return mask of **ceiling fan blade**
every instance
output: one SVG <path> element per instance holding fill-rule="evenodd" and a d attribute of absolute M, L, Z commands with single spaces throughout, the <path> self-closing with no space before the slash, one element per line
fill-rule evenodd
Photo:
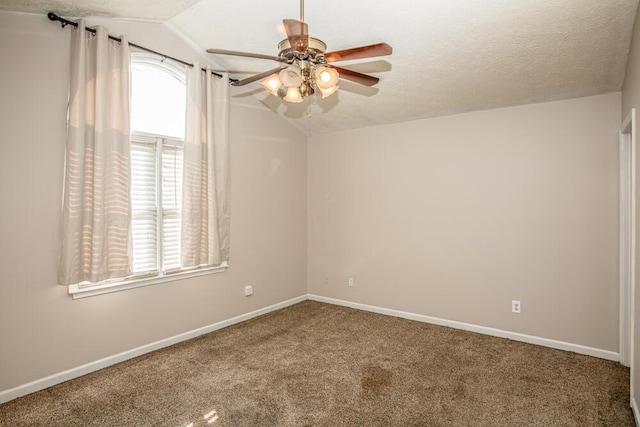
<path fill-rule="evenodd" d="M 253 58 L 274 60 L 280 62 L 288 62 L 287 58 L 277 56 L 261 54 L 250 53 L 235 51 L 219 49 L 207 49 L 207 53 L 226 55 L 248 57 Z"/>
<path fill-rule="evenodd" d="M 386 43 L 380 43 L 376 44 L 336 51 L 327 53 L 323 56 L 328 63 L 356 59 L 390 55 L 392 52 L 392 47 Z"/>
<path fill-rule="evenodd" d="M 355 71 L 340 67 L 329 65 L 333 68 L 339 73 L 339 77 L 348 80 L 367 86 L 373 86 L 379 82 L 379 78 L 365 74 L 359 73 Z"/>
<path fill-rule="evenodd" d="M 284 19 L 283 22 L 286 33 L 292 49 L 297 52 L 303 52 L 307 51 L 309 38 L 308 35 L 308 27 L 307 23 L 300 21 L 292 19 Z"/>
<path fill-rule="evenodd" d="M 252 76 L 236 82 L 235 82 L 230 83 L 234 86 L 243 86 L 261 79 L 265 78 L 286 68 L 287 67 L 278 67 L 271 70 L 258 74 Z"/>

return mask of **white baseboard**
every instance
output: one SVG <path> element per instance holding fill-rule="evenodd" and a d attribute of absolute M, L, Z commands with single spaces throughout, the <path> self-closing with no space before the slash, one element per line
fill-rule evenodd
<path fill-rule="evenodd" d="M 396 317 L 449 327 L 457 329 L 489 335 L 513 340 L 577 353 L 614 361 L 619 361 L 619 353 L 566 342 L 528 335 L 487 327 L 418 314 L 406 312 L 331 298 L 309 294 L 308 299 L 315 301 L 348 307 Z"/>
<path fill-rule="evenodd" d="M 337 305 L 433 324 L 529 343 L 615 361 L 619 361 L 619 354 L 614 352 L 580 345 L 533 336 L 439 318 L 336 299 L 311 294 L 298 297 L 254 311 L 171 337 L 70 369 L 8 390 L 0 391 L 0 404 L 4 403 L 17 398 L 96 371 L 104 368 L 165 347 L 248 320 L 261 315 L 287 307 L 306 300 L 310 300 Z M 640 419 L 637 404 L 632 399 L 631 403 L 637 424 Z"/>
<path fill-rule="evenodd" d="M 145 345 L 64 371 L 8 390 L 0 391 L 0 404 L 4 403 L 25 395 L 36 392 L 55 385 L 139 356 L 205 334 L 242 322 L 264 314 L 284 308 L 308 299 L 306 294 L 292 299 L 222 321 Z"/>
<path fill-rule="evenodd" d="M 636 427 L 640 427 L 640 412 L 637 405 L 635 398 L 636 397 L 631 397 L 630 402 L 630 406 L 631 406 L 635 422 Z"/>

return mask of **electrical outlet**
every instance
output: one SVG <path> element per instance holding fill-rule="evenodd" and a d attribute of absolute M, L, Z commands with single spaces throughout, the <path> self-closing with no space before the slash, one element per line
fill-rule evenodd
<path fill-rule="evenodd" d="M 244 290 L 245 296 L 251 296 L 253 293 L 253 287 L 250 285 L 246 286 L 245 286 Z"/>
<path fill-rule="evenodd" d="M 348 278 L 348 285 L 349 287 L 353 287 L 354 285 L 354 279 L 352 278 Z"/>
<path fill-rule="evenodd" d="M 521 302 L 517 300 L 512 300 L 512 313 L 520 314 L 521 312 Z"/>

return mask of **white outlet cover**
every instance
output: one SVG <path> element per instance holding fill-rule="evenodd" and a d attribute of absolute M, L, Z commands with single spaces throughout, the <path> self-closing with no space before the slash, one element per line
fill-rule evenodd
<path fill-rule="evenodd" d="M 253 294 L 253 287 L 249 285 L 250 286 L 245 286 L 244 290 L 245 294 L 245 296 L 249 296 Z"/>
<path fill-rule="evenodd" d="M 517 300 L 512 300 L 512 312 L 515 313 L 520 314 L 521 312 L 521 302 Z"/>

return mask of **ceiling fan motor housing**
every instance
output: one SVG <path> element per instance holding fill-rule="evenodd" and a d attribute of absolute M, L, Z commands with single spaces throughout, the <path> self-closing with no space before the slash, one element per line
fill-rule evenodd
<path fill-rule="evenodd" d="M 322 40 L 309 36 L 308 39 L 308 49 L 304 52 L 295 52 L 291 47 L 290 41 L 287 39 L 282 40 L 278 45 L 279 52 L 278 56 L 292 59 L 301 55 L 308 56 L 308 59 L 319 62 L 317 63 L 324 62 L 324 53 L 326 52 L 327 46 Z"/>

